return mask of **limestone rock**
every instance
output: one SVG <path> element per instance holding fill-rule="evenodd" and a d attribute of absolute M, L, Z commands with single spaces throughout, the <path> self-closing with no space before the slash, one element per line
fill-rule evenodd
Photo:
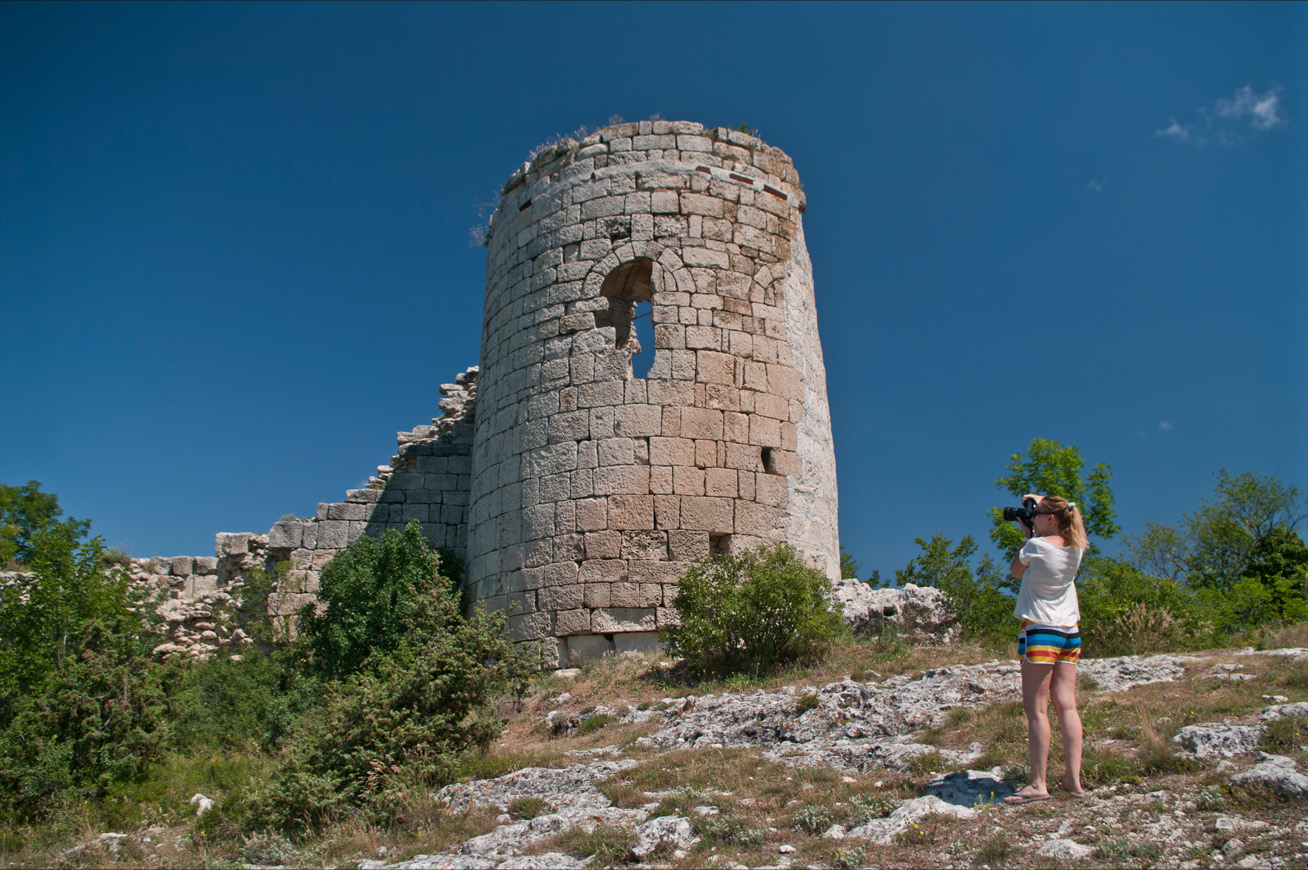
<path fill-rule="evenodd" d="M 1202 760 L 1234 757 L 1254 754 L 1266 730 L 1264 726 L 1245 726 L 1220 723 L 1205 723 L 1182 727 L 1172 740 L 1180 746 L 1186 754 Z"/>
<path fill-rule="evenodd" d="M 963 819 L 970 819 L 976 816 L 976 811 L 968 807 L 958 806 L 947 802 L 933 795 L 926 796 L 906 801 L 885 819 L 875 819 L 847 832 L 847 838 L 866 839 L 878 844 L 887 844 L 898 834 L 905 830 L 925 816 L 931 814 L 948 815 Z"/>
<path fill-rule="evenodd" d="M 1061 838 L 1048 841 L 1040 846 L 1036 851 L 1038 856 L 1060 859 L 1079 859 L 1087 857 L 1095 851 L 1092 847 L 1079 844 L 1072 840 Z"/>
<path fill-rule="evenodd" d="M 956 640 L 961 630 L 957 616 L 944 593 L 937 589 L 909 584 L 899 589 L 874 589 L 859 580 L 843 579 L 834 584 L 834 598 L 843 605 L 845 621 L 858 633 L 875 634 L 889 627 L 895 628 L 906 638 L 915 642 L 946 643 Z"/>
<path fill-rule="evenodd" d="M 1300 798 L 1308 798 L 1308 778 L 1297 771 L 1298 764 L 1288 757 L 1268 754 L 1259 752 L 1258 756 L 1259 762 L 1250 770 L 1231 777 L 1230 781 L 1231 785 L 1241 785 L 1262 784 L 1287 797 Z"/>
<path fill-rule="evenodd" d="M 699 841 L 699 837 L 695 836 L 691 822 L 686 818 L 678 816 L 663 816 L 648 821 L 635 828 L 637 843 L 632 849 L 632 855 L 638 859 L 643 860 L 653 853 L 659 846 L 666 842 L 678 849 L 689 848 Z"/>

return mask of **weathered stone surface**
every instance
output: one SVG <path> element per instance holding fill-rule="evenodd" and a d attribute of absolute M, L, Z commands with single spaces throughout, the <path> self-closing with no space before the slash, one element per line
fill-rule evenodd
<path fill-rule="evenodd" d="M 975 817 L 976 811 L 970 808 L 949 803 L 933 795 L 907 800 L 887 818 L 873 820 L 847 832 L 846 837 L 852 839 L 866 839 L 878 844 L 888 844 L 899 834 L 927 815 L 932 814 L 953 816 L 957 818 L 968 819 Z"/>
<path fill-rule="evenodd" d="M 1298 772 L 1298 764 L 1291 758 L 1259 752 L 1257 756 L 1258 762 L 1251 770 L 1231 776 L 1230 783 L 1237 786 L 1262 785 L 1284 796 L 1294 798 L 1308 798 L 1308 777 Z"/>
<path fill-rule="evenodd" d="M 948 643 L 957 639 L 961 630 L 958 624 L 958 617 L 951 607 L 947 597 L 938 589 L 908 584 L 900 589 L 873 589 L 861 581 L 846 579 L 835 583 L 834 599 L 843 605 L 845 621 L 858 633 L 874 634 L 892 626 L 905 637 L 916 642 Z"/>
<path fill-rule="evenodd" d="M 1046 841 L 1035 850 L 1038 856 L 1063 860 L 1076 860 L 1088 857 L 1094 853 L 1094 848 L 1077 843 L 1072 840 L 1064 838 L 1059 838 Z"/>
<path fill-rule="evenodd" d="M 1267 728 L 1260 725 L 1248 726 L 1219 723 L 1206 723 L 1186 726 L 1180 729 L 1173 739 L 1188 755 L 1203 760 L 1235 757 L 1254 754 Z"/>

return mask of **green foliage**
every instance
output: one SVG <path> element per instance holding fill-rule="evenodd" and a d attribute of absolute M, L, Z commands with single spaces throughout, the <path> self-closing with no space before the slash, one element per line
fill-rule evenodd
<path fill-rule="evenodd" d="M 797 697 L 794 704 L 794 714 L 798 717 L 810 710 L 817 708 L 820 704 L 819 700 L 816 694 L 807 693 Z"/>
<path fill-rule="evenodd" d="M 812 661 L 846 631 L 837 605 L 832 605 L 827 597 L 833 587 L 825 575 L 803 564 L 790 546 L 779 545 L 736 556 L 718 556 L 696 564 L 682 576 L 674 605 L 681 623 L 665 632 L 671 653 L 683 657 L 690 672 L 697 675 L 760 674 L 793 662 Z"/>
<path fill-rule="evenodd" d="M 252 745 L 262 751 L 275 751 L 291 731 L 298 717 L 318 703 L 320 682 L 302 667 L 295 650 L 281 649 L 268 654 L 251 651 L 237 657 L 217 656 L 207 661 L 185 663 L 178 666 L 178 675 L 169 692 L 169 717 L 173 724 L 173 743 L 182 750 L 219 749 L 233 750 Z"/>
<path fill-rule="evenodd" d="M 819 835 L 830 827 L 831 821 L 829 813 L 822 807 L 815 805 L 803 806 L 795 815 L 793 821 L 795 828 L 812 836 Z"/>
<path fill-rule="evenodd" d="M 1096 656 L 1134 654 L 1150 651 L 1161 651 L 1182 644 L 1192 628 L 1188 615 L 1192 608 L 1192 597 L 1186 587 L 1172 579 L 1150 576 L 1131 564 L 1117 559 L 1091 554 L 1084 559 L 1077 581 L 1077 588 L 1086 653 Z"/>
<path fill-rule="evenodd" d="M 843 545 L 840 548 L 840 567 L 842 579 L 857 579 L 858 575 L 858 565 L 856 560 L 845 551 Z"/>
<path fill-rule="evenodd" d="M 299 628 L 313 654 L 314 665 L 327 677 L 341 678 L 358 671 L 375 651 L 381 657 L 398 648 L 402 640 L 414 633 L 418 610 L 434 593 L 451 598 L 457 591 L 441 571 L 441 558 L 427 543 L 417 522 L 412 522 L 402 531 L 386 530 L 380 543 L 366 536 L 357 539 L 336 555 L 321 573 L 318 597 L 326 609 L 318 616 L 310 605 L 300 613 Z"/>
<path fill-rule="evenodd" d="M 1056 440 L 1037 438 L 1032 441 L 1025 452 L 1012 455 L 1005 474 L 996 480 L 996 486 L 1003 489 L 1016 499 L 1027 493 L 1058 495 L 1076 503 L 1081 512 L 1087 533 L 1091 538 L 1110 539 L 1120 530 L 1115 521 L 1114 497 L 1110 487 L 1111 469 L 1104 463 L 1097 464 L 1086 474 L 1082 474 L 1085 464 L 1077 447 L 1060 445 Z M 1023 537 L 1016 524 L 1002 522 L 1002 508 L 996 507 L 990 510 L 992 521 L 990 536 L 995 545 L 1009 558 L 1022 545 Z"/>
<path fill-rule="evenodd" d="M 1000 573 L 988 555 L 974 571 L 971 563 L 978 549 L 972 536 L 964 536 L 956 546 L 942 534 L 937 534 L 929 541 L 914 539 L 922 552 L 903 569 L 896 571 L 896 583 L 901 586 L 909 584 L 937 588 L 948 595 L 959 619 L 964 636 L 998 642 L 1008 638 L 1012 633 L 1013 600 L 1004 591 L 1015 592 L 1013 582 L 1006 572 Z"/>
<path fill-rule="evenodd" d="M 14 818 L 33 818 L 51 809 L 73 788 L 99 796 L 114 782 L 139 776 L 167 743 L 163 695 L 166 666 L 150 659 L 150 651 L 161 640 L 160 621 L 153 602 L 131 584 L 124 571 L 106 569 L 102 539 L 83 540 L 90 523 L 73 520 L 60 522 L 56 497 L 41 492 L 34 481 L 24 488 L 5 487 L 7 538 L 30 573 L 0 588 L 0 749 L 0 811 Z"/>
<path fill-rule="evenodd" d="M 1125 541 L 1129 561 L 1138 571 L 1184 585 L 1193 595 L 1193 615 L 1208 626 L 1209 640 L 1219 643 L 1225 635 L 1244 632 L 1259 626 L 1299 622 L 1308 619 L 1308 547 L 1294 530 L 1302 515 L 1299 490 L 1274 478 L 1247 472 L 1232 476 L 1224 468 L 1218 472 L 1212 500 L 1205 500 L 1196 512 L 1186 516 L 1174 527 L 1151 522 L 1142 534 Z"/>
<path fill-rule="evenodd" d="M 13 568 L 26 566 L 41 545 L 39 535 L 52 535 L 69 540 L 80 540 L 89 530 L 90 522 L 70 518 L 61 522 L 59 518 L 63 513 L 54 494 L 40 492 L 40 482 L 33 480 L 19 487 L 0 484 L 0 568 Z"/>
<path fill-rule="evenodd" d="M 489 703 L 499 692 L 526 684 L 524 657 L 505 636 L 505 615 L 478 610 L 467 620 L 460 615 L 457 600 L 441 588 L 429 588 L 404 605 L 410 632 L 390 654 L 367 657 L 368 665 L 329 687 L 323 709 L 316 715 L 304 718 L 289 742 L 273 787 L 261 807 L 264 818 L 276 827 L 291 830 L 318 825 L 353 807 L 363 808 L 370 816 L 383 820 L 407 789 L 436 787 L 450 781 L 463 752 L 484 747 L 499 734 L 504 722 L 490 716 Z"/>

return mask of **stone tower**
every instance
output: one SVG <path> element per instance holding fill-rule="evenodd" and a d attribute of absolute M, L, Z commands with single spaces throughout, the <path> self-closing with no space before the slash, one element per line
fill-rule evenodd
<path fill-rule="evenodd" d="M 678 577 L 695 559 L 783 541 L 832 578 L 839 577 L 836 474 L 811 268 L 801 223 L 805 203 L 796 172 L 786 154 L 740 132 L 685 122 L 649 121 L 609 126 L 579 142 L 567 139 L 538 153 L 510 177 L 491 223 L 468 520 L 467 576 L 471 591 L 491 609 L 505 609 L 517 640 L 549 639 L 559 665 L 577 664 L 611 651 L 651 647 L 670 618 Z M 642 302 L 650 304 L 655 351 L 649 372 L 634 377 L 631 358 L 639 349 L 633 317 Z"/>

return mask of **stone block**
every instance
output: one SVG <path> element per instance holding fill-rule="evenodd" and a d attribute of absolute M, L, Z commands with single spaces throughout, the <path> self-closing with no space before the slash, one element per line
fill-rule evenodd
<path fill-rule="evenodd" d="M 610 528 L 618 530 L 646 530 L 654 528 L 654 518 L 653 495 L 614 495 L 609 499 L 608 512 L 609 516 L 608 521 Z"/>
<path fill-rule="evenodd" d="M 624 465 L 631 465 L 634 459 L 634 443 L 632 439 L 627 437 L 609 438 L 598 442 L 597 458 L 599 466 Z"/>
<path fill-rule="evenodd" d="M 788 488 L 787 479 L 779 475 L 767 474 L 757 474 L 756 479 L 756 491 L 754 500 L 760 503 L 776 507 L 785 507 L 788 500 Z"/>
<path fill-rule="evenodd" d="M 642 653 L 655 652 L 664 648 L 659 640 L 659 635 L 657 631 L 651 632 L 627 632 L 615 634 L 613 638 L 615 650 L 618 654 L 631 653 Z"/>
<path fill-rule="evenodd" d="M 348 490 L 346 500 L 350 502 L 361 503 L 365 504 L 377 502 L 380 496 L 380 490 L 365 488 Z"/>
<path fill-rule="evenodd" d="M 591 609 L 610 606 L 610 595 L 611 583 L 588 583 L 584 585 L 583 600 L 584 606 Z"/>
<path fill-rule="evenodd" d="M 538 610 L 556 610 L 560 611 L 580 609 L 583 605 L 583 586 L 579 584 L 543 588 L 537 592 Z"/>
<path fill-rule="evenodd" d="M 579 500 L 576 505 L 576 528 L 582 532 L 590 532 L 603 530 L 608 528 L 607 498 L 589 498 Z"/>
<path fill-rule="evenodd" d="M 538 612 L 529 614 L 516 615 L 508 617 L 508 628 L 512 639 L 519 642 L 535 640 L 542 638 L 549 634 L 551 629 L 550 613 Z"/>
<path fill-rule="evenodd" d="M 619 406 L 624 404 L 625 388 L 625 382 L 618 380 L 598 381 L 581 385 L 578 389 L 578 408 L 588 408 L 604 406 Z M 625 360 L 622 366 L 625 372 Z"/>
<path fill-rule="evenodd" d="M 654 495 L 655 527 L 662 530 L 680 529 L 680 498 L 675 495 Z"/>
<path fill-rule="evenodd" d="M 673 470 L 673 492 L 677 495 L 701 496 L 705 495 L 705 477 L 703 469 L 691 466 L 675 466 Z"/>
<path fill-rule="evenodd" d="M 732 499 L 705 497 L 682 497 L 681 502 L 681 527 L 686 530 L 730 534 L 734 529 L 735 525 Z"/>
<path fill-rule="evenodd" d="M 673 468 L 666 466 L 655 466 L 650 468 L 650 492 L 654 494 L 671 494 L 673 490 Z"/>
<path fill-rule="evenodd" d="M 723 414 L 723 440 L 743 444 L 748 443 L 748 426 L 749 417 L 745 414 L 728 411 Z M 707 385 L 711 387 L 717 385 Z"/>
<path fill-rule="evenodd" d="M 214 574 L 217 570 L 217 557 L 196 557 L 194 561 L 194 573 L 204 575 Z"/>
<path fill-rule="evenodd" d="M 725 460 L 725 447 L 719 442 L 708 440 L 695 440 L 695 465 L 701 468 L 720 467 Z"/>
<path fill-rule="evenodd" d="M 682 214 L 695 214 L 719 218 L 723 217 L 724 211 L 724 202 L 718 198 L 690 192 L 681 192 L 680 197 L 680 210 Z M 729 267 L 729 260 L 722 263 L 723 268 Z"/>
<path fill-rule="evenodd" d="M 594 490 L 596 495 L 640 495 L 649 493 L 649 468 L 645 466 L 611 466 L 594 469 Z M 609 505 L 612 514 L 613 505 Z"/>
<path fill-rule="evenodd" d="M 656 466 L 690 466 L 694 464 L 694 443 L 692 439 L 660 437 L 650 437 L 650 464 Z"/>
<path fill-rule="evenodd" d="M 682 575 L 692 566 L 692 562 L 670 561 L 649 561 L 641 562 L 633 561 L 629 568 L 629 581 L 645 586 L 659 586 L 678 583 Z M 654 600 L 654 604 L 661 603 Z"/>
<path fill-rule="evenodd" d="M 608 634 L 622 632 L 653 631 L 657 629 L 657 613 L 655 608 L 611 608 L 599 608 L 591 612 L 591 630 L 598 634 Z"/>
<path fill-rule="evenodd" d="M 578 582 L 579 567 L 575 561 L 568 561 L 564 562 L 556 562 L 543 566 L 542 573 L 542 588 L 548 587 L 572 585 Z"/>
<path fill-rule="evenodd" d="M 415 521 L 424 524 L 430 522 L 430 512 L 429 505 L 425 504 L 409 504 L 407 503 L 401 506 L 400 519 L 405 524 Z"/>
<path fill-rule="evenodd" d="M 579 581 L 587 585 L 602 584 L 609 584 L 627 579 L 628 562 L 620 559 L 591 559 L 581 563 L 578 576 Z"/>
<path fill-rule="evenodd" d="M 696 380 L 701 383 L 707 383 L 733 385 L 735 377 L 735 360 L 730 355 L 711 350 L 701 350 L 696 352 Z"/>
<path fill-rule="evenodd" d="M 685 438 L 719 440 L 723 439 L 723 415 L 722 411 L 700 408 L 682 408 L 680 418 L 681 436 Z"/>
<path fill-rule="evenodd" d="M 613 642 L 601 635 L 587 634 L 570 636 L 566 640 L 568 666 L 575 667 L 599 661 L 606 655 L 615 651 Z"/>
<path fill-rule="evenodd" d="M 591 629 L 592 613 L 589 609 L 578 609 L 569 611 L 555 612 L 554 631 L 555 636 L 564 636 L 589 633 Z"/>
<path fill-rule="evenodd" d="M 615 559 L 620 556 L 621 548 L 621 535 L 615 531 L 587 532 L 584 537 L 585 552 L 588 559 Z"/>
<path fill-rule="evenodd" d="M 762 538 L 772 538 L 775 534 L 784 532 L 788 524 L 785 512 L 778 508 L 767 505 L 737 500 L 735 504 L 734 531 L 738 534 L 755 536 Z"/>
<path fill-rule="evenodd" d="M 779 420 L 755 415 L 750 418 L 750 427 L 749 444 L 764 447 L 774 447 L 778 448 L 781 446 L 780 427 Z"/>
<path fill-rule="evenodd" d="M 704 532 L 688 531 L 668 531 L 668 546 L 670 555 L 673 560 L 683 562 L 692 562 L 708 558 L 710 554 L 708 534 Z"/>
<path fill-rule="evenodd" d="M 316 523 L 317 531 L 316 549 L 342 549 L 349 543 L 349 521 L 337 520 L 324 520 Z"/>
<path fill-rule="evenodd" d="M 719 497 L 735 498 L 738 494 L 738 473 L 735 469 L 725 468 L 706 468 L 705 473 L 705 495 Z"/>

